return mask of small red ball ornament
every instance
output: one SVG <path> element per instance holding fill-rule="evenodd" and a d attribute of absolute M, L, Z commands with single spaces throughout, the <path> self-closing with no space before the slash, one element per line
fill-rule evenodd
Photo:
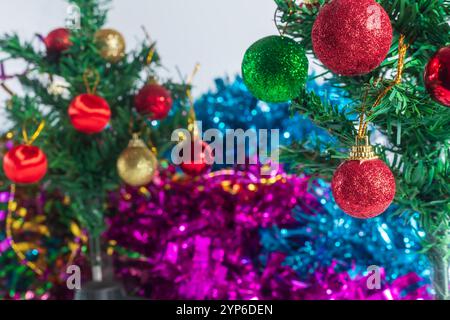
<path fill-rule="evenodd" d="M 69 116 L 72 124 L 76 130 L 88 134 L 92 134 L 101 132 L 105 128 L 109 121 L 111 116 L 111 110 L 106 100 L 94 94 L 81 94 L 74 98 L 70 104 L 68 111 Z"/>
<path fill-rule="evenodd" d="M 140 114 L 148 116 L 152 120 L 159 120 L 165 118 L 168 114 L 173 104 L 173 102 L 169 91 L 162 86 L 161 85 L 152 83 L 144 86 L 138 93 L 135 98 L 135 105 L 137 110 Z"/>
<path fill-rule="evenodd" d="M 392 202 L 395 195 L 396 186 L 394 177 L 390 169 L 382 160 L 375 159 L 369 160 L 347 160 L 340 165 L 335 172 L 332 181 L 332 191 L 334 199 L 340 208 L 346 213 L 356 218 L 361 218 L 365 219 L 374 217 L 384 212 Z"/>
<path fill-rule="evenodd" d="M 44 42 L 46 46 L 48 52 L 53 53 L 60 53 L 68 49 L 69 49 L 72 44 L 70 40 L 70 33 L 68 29 L 63 28 L 59 28 L 52 31 L 44 38 Z"/>
<path fill-rule="evenodd" d="M 47 158 L 44 152 L 38 147 L 30 145 L 19 145 L 9 150 L 5 155 L 3 159 L 3 169 L 8 179 L 15 183 L 22 184 L 31 184 L 39 182 L 46 174 L 48 166 Z"/>
<path fill-rule="evenodd" d="M 180 167 L 185 174 L 192 176 L 198 176 L 208 172 L 210 170 L 214 157 L 213 151 L 209 145 L 205 142 L 201 140 L 195 140 L 190 143 L 190 160 L 184 161 L 180 164 Z M 184 158 L 183 154 L 180 155 Z"/>
<path fill-rule="evenodd" d="M 441 104 L 445 106 L 450 107 L 450 46 L 442 48 L 435 53 L 428 63 L 426 67 L 424 75 L 424 79 L 425 85 L 427 90 L 434 100 Z"/>
<path fill-rule="evenodd" d="M 380 65 L 389 51 L 392 40 L 392 27 L 388 14 L 375 0 L 333 0 L 321 9 L 314 23 L 312 31 L 312 41 L 314 53 L 321 62 L 334 73 L 347 76 L 361 75 L 368 73 Z"/>

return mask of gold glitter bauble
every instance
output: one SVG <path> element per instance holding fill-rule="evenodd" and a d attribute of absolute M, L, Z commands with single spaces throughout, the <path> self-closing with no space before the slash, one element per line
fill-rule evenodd
<path fill-rule="evenodd" d="M 157 160 L 154 154 L 149 149 L 141 139 L 139 139 L 137 135 L 133 135 L 133 137 L 130 141 L 128 146 L 120 155 L 117 162 L 117 167 L 118 173 L 122 180 L 128 185 L 136 187 L 146 185 L 152 180 L 157 168 Z"/>
<path fill-rule="evenodd" d="M 114 63 L 118 62 L 124 57 L 126 45 L 125 40 L 121 33 L 113 29 L 102 29 L 95 33 L 94 41 L 98 49 L 100 54 L 103 58 L 109 62 Z"/>

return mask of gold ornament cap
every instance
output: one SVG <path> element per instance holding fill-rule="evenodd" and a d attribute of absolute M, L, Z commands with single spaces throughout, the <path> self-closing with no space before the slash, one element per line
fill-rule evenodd
<path fill-rule="evenodd" d="M 129 141 L 128 146 L 129 147 L 140 147 L 147 148 L 146 144 L 145 143 L 142 139 L 140 139 L 138 134 L 137 133 L 133 133 L 132 135 L 132 139 Z"/>
<path fill-rule="evenodd" d="M 369 142 L 368 136 L 367 135 L 363 137 L 356 136 L 355 139 L 355 144 L 351 149 L 349 156 L 349 160 L 369 160 L 376 159 L 379 157 L 375 154 L 373 146 L 370 145 Z"/>
<path fill-rule="evenodd" d="M 146 84 L 149 85 L 158 85 L 159 83 L 158 79 L 154 76 L 149 76 L 151 77 L 148 77 Z"/>

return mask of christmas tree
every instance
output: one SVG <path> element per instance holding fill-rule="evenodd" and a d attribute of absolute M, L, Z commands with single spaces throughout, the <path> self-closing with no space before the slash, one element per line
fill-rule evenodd
<path fill-rule="evenodd" d="M 40 46 L 33 45 L 32 41 L 24 42 L 16 34 L 6 35 L 0 39 L 0 49 L 7 56 L 3 61 L 6 65 L 10 59 L 22 59 L 28 66 L 27 71 L 18 77 L 25 93 L 19 96 L 9 90 L 6 82 L 1 85 L 12 95 L 7 104 L 7 114 L 14 127 L 8 135 L 14 137 L 15 146 L 6 153 L 3 163 L 4 172 L 13 186 L 16 182 L 23 189 L 38 182 L 50 193 L 60 195 L 63 200 L 51 210 L 57 209 L 60 217 L 68 225 L 74 221 L 87 231 L 91 240 L 91 250 L 95 253 L 92 264 L 100 263 L 99 236 L 104 230 L 107 198 L 110 191 L 117 190 L 121 183 L 119 176 L 126 182 L 135 186 L 149 182 L 156 170 L 155 153 L 164 151 L 170 144 L 170 134 L 174 128 L 187 126 L 186 111 L 187 106 L 186 95 L 190 87 L 187 83 L 177 84 L 169 80 L 161 81 L 156 74 L 161 61 L 147 33 L 138 50 L 125 50 L 126 44 L 121 34 L 115 30 L 103 28 L 107 20 L 109 1 L 87 0 L 70 0 L 69 4 L 75 13 L 70 27 L 56 29 L 43 38 Z M 101 265 L 93 269 L 93 280 L 102 280 Z M 136 181 L 137 162 L 146 166 Z"/>
<path fill-rule="evenodd" d="M 326 69 L 323 75 L 330 83 L 345 90 L 347 97 L 355 102 L 341 108 L 322 99 L 312 92 L 304 92 L 292 102 L 292 109 L 309 117 L 317 125 L 327 131 L 332 139 L 328 141 L 320 141 L 313 146 L 305 141 L 296 142 L 284 150 L 284 159 L 297 164 L 298 170 L 327 180 L 331 179 L 340 162 L 348 157 L 348 151 L 355 141 L 369 136 L 378 156 L 389 166 L 395 177 L 396 183 L 395 203 L 399 206 L 394 213 L 408 217 L 419 212 L 421 226 L 426 232 L 423 248 L 433 267 L 433 285 L 437 299 L 449 299 L 448 258 L 450 210 L 448 199 L 449 192 L 450 116 L 448 93 L 448 54 L 441 50 L 448 50 L 450 29 L 448 22 L 450 17 L 450 2 L 445 0 L 433 1 L 423 0 L 411 1 L 405 0 L 355 1 L 349 0 L 319 1 L 308 1 L 276 0 L 277 8 L 275 19 L 281 35 L 292 38 L 302 45 L 308 53 L 314 53 Z M 434 68 L 434 79 L 423 74 L 428 63 L 428 68 Z M 358 142 L 353 151 L 370 146 Z M 429 62 L 433 55 L 442 48 L 436 56 Z M 372 33 L 372 25 L 378 30 Z M 382 184 L 388 184 L 386 179 Z"/>

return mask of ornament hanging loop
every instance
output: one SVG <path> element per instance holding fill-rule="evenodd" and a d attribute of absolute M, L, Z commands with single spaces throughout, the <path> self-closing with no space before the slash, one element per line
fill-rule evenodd
<path fill-rule="evenodd" d="M 356 139 L 360 139 L 365 138 L 363 137 L 367 135 L 367 128 L 366 124 L 364 120 L 365 119 L 365 115 L 364 111 L 362 111 L 359 117 L 359 124 L 358 133 L 356 137 Z"/>
<path fill-rule="evenodd" d="M 365 126 L 365 121 L 364 123 L 365 117 L 365 113 L 367 96 L 368 96 L 369 89 L 367 88 L 365 91 L 365 92 L 362 104 L 361 111 L 359 117 L 359 124 L 357 136 L 358 137 L 361 139 L 366 135 L 366 131 L 364 130 Z"/>
<path fill-rule="evenodd" d="M 25 125 L 22 127 L 22 131 L 23 139 L 26 145 L 32 145 L 33 143 L 38 137 L 43 130 L 45 126 L 45 122 L 46 121 L 42 120 L 39 125 L 38 127 L 31 137 L 29 137 Z"/>
<path fill-rule="evenodd" d="M 146 65 L 150 65 L 153 61 L 153 60 L 155 53 L 156 49 L 154 44 L 149 51 L 149 52 L 146 58 Z"/>
<path fill-rule="evenodd" d="M 150 35 L 145 26 L 142 25 L 141 28 L 143 30 L 145 37 L 148 42 L 150 46 L 150 49 L 148 55 L 147 53 L 146 61 L 146 65 L 150 65 L 153 61 L 154 56 L 156 49 L 156 43 L 157 42 L 153 43 L 152 42 Z"/>
<path fill-rule="evenodd" d="M 392 82 L 382 91 L 380 93 L 377 97 L 377 98 L 373 106 L 374 108 L 378 106 L 381 102 L 382 98 L 395 86 L 401 83 L 403 71 L 404 69 L 404 61 L 406 54 L 406 52 L 409 46 L 408 44 L 405 44 L 405 37 L 402 33 L 399 38 L 398 45 L 398 56 L 397 71 L 396 76 Z"/>
<path fill-rule="evenodd" d="M 83 81 L 86 88 L 86 92 L 89 94 L 95 94 L 99 83 L 100 81 L 100 77 L 99 73 L 95 68 L 94 70 L 90 69 L 86 69 L 83 74 Z M 90 79 L 92 79 L 93 77 L 93 83 L 91 87 L 91 83 Z"/>
<path fill-rule="evenodd" d="M 397 70 L 395 78 L 390 82 L 388 86 L 381 91 L 378 95 L 372 107 L 372 109 L 380 105 L 381 101 L 396 85 L 400 84 L 402 80 L 402 76 L 404 68 L 404 62 L 406 54 L 407 49 L 409 48 L 409 44 L 405 44 L 405 35 L 401 34 L 398 41 L 398 57 Z M 367 133 L 367 128 L 368 124 L 367 120 L 364 122 L 365 114 L 365 103 L 364 101 L 362 110 L 359 118 L 360 124 L 359 122 L 358 137 L 361 138 L 368 134 Z M 366 96 L 367 98 L 367 91 Z"/>

